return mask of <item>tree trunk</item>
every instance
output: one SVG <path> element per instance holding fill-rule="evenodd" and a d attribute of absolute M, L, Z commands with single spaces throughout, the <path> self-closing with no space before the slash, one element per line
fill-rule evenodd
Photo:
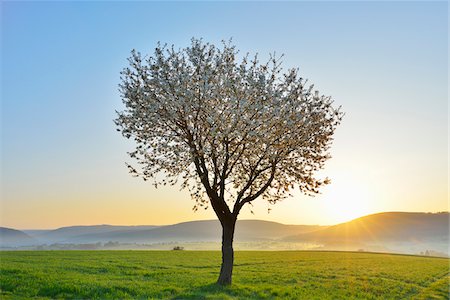
<path fill-rule="evenodd" d="M 233 241 L 236 219 L 228 222 L 222 222 L 222 263 L 219 277 L 217 283 L 220 285 L 230 285 L 232 281 L 232 273 L 234 260 Z"/>

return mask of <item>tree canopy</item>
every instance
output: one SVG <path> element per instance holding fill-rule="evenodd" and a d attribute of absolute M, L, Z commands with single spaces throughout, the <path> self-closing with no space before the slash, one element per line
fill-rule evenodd
<path fill-rule="evenodd" d="M 128 67 L 123 70 L 120 89 L 126 109 L 119 113 L 115 121 L 125 137 L 134 139 L 137 144 L 136 150 L 128 154 L 137 160 L 139 167 L 128 165 L 130 172 L 147 180 L 152 179 L 154 184 L 174 184 L 181 180 L 181 186 L 190 190 L 192 198 L 196 201 L 195 209 L 211 204 L 219 218 L 231 214 L 237 215 L 244 204 L 261 196 L 272 204 L 289 195 L 289 190 L 296 187 L 306 194 L 315 194 L 329 179 L 316 179 L 316 173 L 330 156 L 328 152 L 333 134 L 343 115 L 339 108 L 333 107 L 331 97 L 321 95 L 298 74 L 298 69 L 290 69 L 282 74 L 281 59 L 271 55 L 267 62 L 260 63 L 257 55 L 250 58 L 249 53 L 238 60 L 238 52 L 233 44 L 224 42 L 221 48 L 194 38 L 190 47 L 178 50 L 158 43 L 153 56 L 145 57 L 133 50 Z M 155 176 L 162 172 L 166 175 L 161 179 Z"/>

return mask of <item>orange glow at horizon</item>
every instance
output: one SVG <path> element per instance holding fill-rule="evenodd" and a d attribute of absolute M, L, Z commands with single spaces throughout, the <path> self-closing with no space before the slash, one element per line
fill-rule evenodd
<path fill-rule="evenodd" d="M 0 210 L 0 226 L 10 227 L 18 229 L 52 229 L 65 226 L 106 224 L 117 225 L 166 225 L 195 220 L 217 219 L 211 208 L 193 213 L 192 208 L 194 204 L 186 191 L 179 191 L 177 186 L 172 187 L 168 186 L 155 189 L 148 183 L 130 176 L 122 170 L 116 172 L 117 177 L 107 179 L 104 183 L 96 182 L 95 187 L 84 191 L 66 190 L 55 188 L 51 190 L 43 186 L 35 190 L 33 201 L 24 202 L 19 199 L 31 198 L 30 189 L 24 189 L 19 193 L 15 192 L 19 197 L 14 206 L 3 204 Z M 446 194 L 445 183 L 434 180 L 437 184 L 433 192 L 413 190 L 401 195 L 392 191 L 387 183 L 361 175 L 355 169 L 344 172 L 338 163 L 333 163 L 325 172 L 332 180 L 331 184 L 323 188 L 321 194 L 315 197 L 307 197 L 294 190 L 294 196 L 271 206 L 261 199 L 255 200 L 253 207 L 243 207 L 238 219 L 262 219 L 287 224 L 333 225 L 374 213 L 389 211 L 412 211 L 433 212 L 442 211 L 442 201 Z M 421 202 L 426 192 L 432 200 Z M 407 199 L 411 203 L 406 207 L 404 201 L 395 201 L 395 199 Z M 91 178 L 85 178 L 84 186 L 88 188 Z M 377 182 L 376 186 L 367 184 L 367 182 Z M 114 189 L 114 185 L 122 188 Z"/>

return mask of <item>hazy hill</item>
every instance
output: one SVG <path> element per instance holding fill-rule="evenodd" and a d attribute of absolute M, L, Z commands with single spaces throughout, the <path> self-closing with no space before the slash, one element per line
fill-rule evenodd
<path fill-rule="evenodd" d="M 410 253 L 422 249 L 433 249 L 448 253 L 449 231 L 449 213 L 418 213 L 396 212 L 387 212 L 366 216 L 344 223 L 313 232 L 300 234 L 288 237 L 283 239 L 284 241 L 297 242 L 313 242 L 322 244 L 326 247 L 339 245 L 353 247 L 360 247 L 377 250 L 397 250 Z"/>
<path fill-rule="evenodd" d="M 74 244 L 92 243 L 113 241 L 123 243 L 142 243 L 185 242 L 219 242 L 221 238 L 221 227 L 218 220 L 208 220 L 206 221 L 197 221 L 185 222 L 172 225 L 160 226 L 118 226 L 106 225 L 78 226 L 64 227 L 53 230 L 30 230 L 26 231 L 35 239 L 35 244 L 69 243 Z M 291 235 L 308 232 L 324 228 L 326 226 L 306 225 L 287 225 L 274 222 L 257 220 L 239 220 L 237 224 L 235 236 L 235 241 L 239 242 L 271 240 L 276 240 Z"/>
<path fill-rule="evenodd" d="M 408 241 L 437 240 L 448 240 L 449 228 L 449 213 L 417 213 L 395 212 L 388 212 L 365 216 L 348 222 L 336 225 L 314 232 L 302 234 L 287 238 L 286 240 L 308 240 L 338 242 L 336 241 L 397 241 L 401 240 Z"/>
<path fill-rule="evenodd" d="M 2 227 L 0 227 L 0 245 L 4 247 L 13 246 L 20 246 L 31 245 L 36 244 L 37 241 L 33 239 L 33 238 L 21 231 L 13 229 Z"/>
<path fill-rule="evenodd" d="M 83 240 L 82 236 L 87 236 L 91 235 L 100 237 L 107 234 L 111 232 L 122 231 L 126 232 L 131 231 L 139 231 L 152 229 L 158 226 L 147 225 L 139 226 L 124 226 L 102 225 L 93 225 L 91 226 L 76 226 L 64 227 L 53 230 L 39 231 L 35 231 L 31 230 L 27 232 L 31 235 L 38 240 L 43 243 L 49 243 L 70 242 L 73 240 Z"/>
<path fill-rule="evenodd" d="M 60 241 L 68 243 L 77 243 L 100 242 L 114 241 L 128 243 L 150 243 L 173 242 L 201 242 L 220 241 L 221 237 L 221 229 L 219 221 L 215 220 L 208 220 L 206 221 L 197 221 L 185 222 L 172 225 L 163 226 L 148 228 L 136 228 L 128 227 L 97 232 L 88 232 L 84 231 Z M 239 220 L 236 228 L 235 241 L 252 241 L 278 239 L 289 235 L 307 232 L 320 229 L 325 227 L 312 225 L 286 225 L 274 222 L 255 220 Z M 71 231 L 72 234 L 77 231 Z M 48 233 L 47 237 L 52 234 Z"/>
<path fill-rule="evenodd" d="M 30 229 L 32 230 L 25 229 L 21 230 L 21 231 L 29 235 L 29 236 L 33 237 L 37 236 L 42 235 L 48 232 L 52 231 L 54 230 L 48 229 Z"/>
<path fill-rule="evenodd" d="M 268 249 L 275 244 L 284 249 L 305 249 L 300 247 L 334 250 L 359 250 L 396 252 L 417 254 L 421 252 L 437 252 L 449 254 L 449 213 L 419 213 L 389 212 L 365 216 L 348 222 L 332 226 L 298 225 L 287 225 L 274 222 L 258 220 L 238 220 L 234 240 L 238 243 L 249 243 L 248 249 Z M 2 228 L 1 246 L 16 246 L 52 244 L 90 244 L 112 242 L 124 244 L 156 244 L 173 242 L 177 243 L 191 243 L 204 242 L 217 244 L 221 239 L 221 227 L 218 220 L 208 220 L 186 222 L 163 226 L 120 226 L 104 225 L 63 227 L 55 230 L 28 230 L 29 235 L 17 230 Z"/>

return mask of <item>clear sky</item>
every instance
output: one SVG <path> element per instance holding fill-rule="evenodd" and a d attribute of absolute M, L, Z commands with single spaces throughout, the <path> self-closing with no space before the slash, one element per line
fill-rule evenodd
<path fill-rule="evenodd" d="M 1 176 L 0 226 L 23 229 L 95 224 L 169 224 L 183 221 L 215 218 L 212 210 L 195 213 L 191 210 L 194 204 L 186 192 L 180 192 L 178 187 L 158 188 L 130 176 L 124 164 L 133 145 L 116 132 L 113 122 L 115 111 L 123 108 L 118 91 L 119 75 L 132 48 L 151 54 L 158 40 L 184 48 L 194 36 L 215 43 L 231 37 L 242 52 L 259 52 L 263 57 L 274 51 L 285 54 L 284 67 L 300 67 L 300 72 L 324 94 L 332 96 L 337 104 L 342 105 L 346 115 L 336 134 L 331 158 L 323 172 L 333 180 L 321 195 L 313 198 L 296 193 L 294 197 L 276 205 L 267 213 L 268 204 L 261 199 L 255 201 L 252 214 L 245 207 L 239 217 L 271 220 L 289 224 L 333 224 L 371 213 L 386 211 L 448 211 L 448 99 L 448 2 L 222 2 L 15 2 L 1 1 Z"/>

